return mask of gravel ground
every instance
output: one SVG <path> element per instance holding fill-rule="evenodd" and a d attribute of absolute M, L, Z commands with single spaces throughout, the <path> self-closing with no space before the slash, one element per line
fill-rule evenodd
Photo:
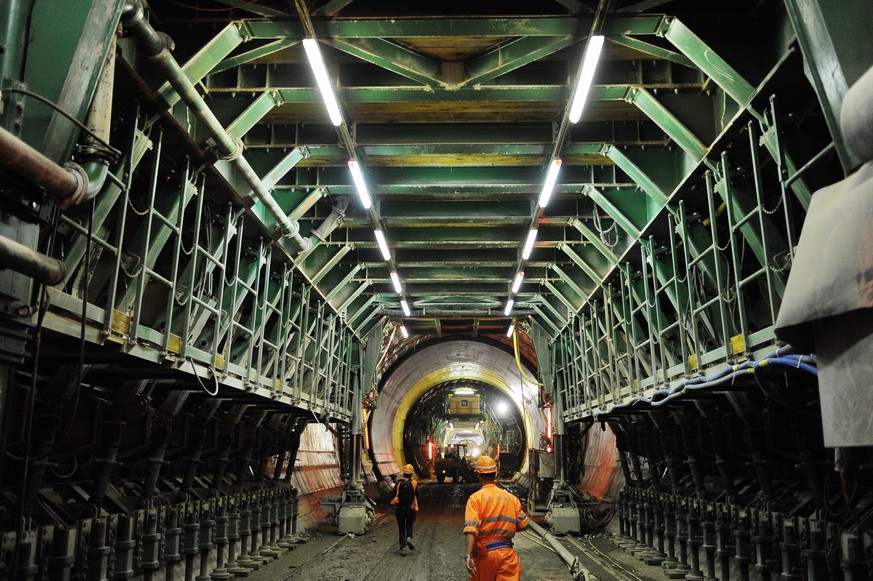
<path fill-rule="evenodd" d="M 400 556 L 397 535 L 397 525 L 393 511 L 387 504 L 377 507 L 376 522 L 366 534 L 358 536 L 340 536 L 330 519 L 305 533 L 306 541 L 250 576 L 251 581 L 439 581 L 468 579 L 463 562 L 465 547 L 462 531 L 463 513 L 467 497 L 478 485 L 420 483 L 420 508 L 414 528 L 415 549 L 406 557 Z M 522 580 L 573 581 L 570 574 L 561 559 L 532 532 L 516 535 L 515 544 L 522 567 Z M 603 551 L 636 571 L 646 571 L 642 578 L 656 580 L 666 579 L 659 567 L 648 567 L 622 551 L 605 538 L 598 538 L 596 544 Z M 601 581 L 614 578 L 601 567 L 595 572 Z"/>

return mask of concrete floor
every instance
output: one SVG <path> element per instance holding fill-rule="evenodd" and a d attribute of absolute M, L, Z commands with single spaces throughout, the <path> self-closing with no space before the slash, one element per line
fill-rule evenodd
<path fill-rule="evenodd" d="M 394 513 L 387 505 L 378 507 L 376 524 L 363 536 L 340 536 L 329 520 L 306 532 L 307 541 L 251 575 L 251 581 L 434 581 L 468 580 L 463 561 L 465 549 L 462 527 L 464 507 L 469 495 L 477 485 L 433 484 L 420 485 L 420 509 L 414 528 L 415 550 L 405 557 L 400 555 Z M 516 535 L 515 544 L 522 567 L 522 580 L 571 581 L 572 577 L 562 560 L 531 531 Z M 659 567 L 649 567 L 618 548 L 608 537 L 575 539 L 589 550 L 592 543 L 633 574 L 629 577 L 619 572 L 613 574 L 600 564 L 582 559 L 588 569 L 602 581 L 609 579 L 644 579 L 648 581 L 662 581 L 667 579 Z M 580 553 L 567 539 L 560 539 L 573 553 Z"/>

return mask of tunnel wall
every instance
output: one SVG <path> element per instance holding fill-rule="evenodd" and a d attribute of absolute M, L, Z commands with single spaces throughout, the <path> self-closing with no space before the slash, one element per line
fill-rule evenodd
<path fill-rule="evenodd" d="M 377 470 L 383 476 L 399 472 L 399 466 L 406 462 L 402 448 L 402 428 L 411 407 L 419 397 L 429 389 L 446 381 L 461 379 L 479 380 L 493 386 L 508 396 L 522 412 L 528 444 L 537 442 L 539 433 L 545 430 L 545 422 L 541 412 L 537 407 L 538 399 L 537 387 L 521 379 L 513 356 L 500 348 L 483 342 L 458 340 L 441 342 L 426 347 L 404 360 L 386 375 L 383 380 L 377 406 L 370 420 L 371 450 Z M 525 369 L 528 375 L 534 375 L 530 369 Z M 522 471 L 527 469 L 526 460 Z"/>
<path fill-rule="evenodd" d="M 299 491 L 298 518 L 298 525 L 305 529 L 314 527 L 318 522 L 327 517 L 328 513 L 320 508 L 319 501 L 323 496 L 339 494 L 344 483 L 341 478 L 338 452 L 335 436 L 320 423 L 310 423 L 303 431 L 291 480 L 294 487 Z"/>

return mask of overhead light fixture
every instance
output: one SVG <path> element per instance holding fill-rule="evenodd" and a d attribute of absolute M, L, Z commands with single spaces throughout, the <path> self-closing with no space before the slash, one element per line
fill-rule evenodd
<path fill-rule="evenodd" d="M 402 294 L 402 289 L 399 277 L 396 271 L 390 272 L 390 277 L 393 284 L 395 290 L 398 294 Z"/>
<path fill-rule="evenodd" d="M 338 104 L 334 95 L 317 40 L 310 38 L 303 39 L 303 45 L 312 70 L 314 74 L 325 105 L 331 120 L 334 126 L 338 126 L 342 125 L 343 120 Z"/>
<path fill-rule="evenodd" d="M 372 205 L 370 196 L 359 165 L 356 160 L 349 160 L 348 163 L 360 200 L 364 209 L 369 209 Z"/>
<path fill-rule="evenodd" d="M 555 158 L 550 165 L 538 203 L 540 207 L 545 208 L 549 201 L 553 191 L 562 163 L 561 158 Z"/>
<path fill-rule="evenodd" d="M 453 393 L 456 395 L 463 395 L 470 396 L 475 395 L 476 392 L 473 389 L 465 387 L 460 387 L 462 388 L 456 388 Z M 477 430 L 478 428 L 478 423 L 477 425 Z"/>
<path fill-rule="evenodd" d="M 506 332 L 506 337 L 510 338 L 512 337 L 515 330 L 515 323 L 512 323 L 509 327 L 507 333 Z"/>
<path fill-rule="evenodd" d="M 408 338 L 409 336 L 408 330 L 406 329 L 405 325 L 401 324 L 400 326 L 400 330 L 403 337 L 404 338 Z"/>
<path fill-rule="evenodd" d="M 528 234 L 527 239 L 522 252 L 522 259 L 526 260 L 530 257 L 537 235 L 537 229 L 531 229 Z"/>
<path fill-rule="evenodd" d="M 389 261 L 391 256 L 384 234 L 381 230 L 377 229 L 373 231 L 378 245 L 384 260 Z"/>
<path fill-rule="evenodd" d="M 577 123 L 581 116 L 589 92 L 604 43 L 604 37 L 600 35 L 594 35 L 589 38 L 583 57 L 582 67 L 571 105 L 569 119 L 571 123 Z"/>
<path fill-rule="evenodd" d="M 524 272 L 522 271 L 517 273 L 512 285 L 511 290 L 512 293 L 517 293 L 522 283 L 524 276 Z"/>
<path fill-rule="evenodd" d="M 408 304 L 406 300 L 401 300 L 400 302 L 404 315 L 408 317 L 411 315 L 411 312 Z"/>
<path fill-rule="evenodd" d="M 514 301 L 513 299 L 509 299 L 504 310 L 504 314 L 505 316 L 509 316 L 512 311 L 514 305 Z"/>

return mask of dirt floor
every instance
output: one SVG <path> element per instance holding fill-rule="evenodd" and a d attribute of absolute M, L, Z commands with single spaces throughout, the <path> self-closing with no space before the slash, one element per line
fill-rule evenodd
<path fill-rule="evenodd" d="M 422 483 L 419 488 L 421 508 L 414 526 L 415 549 L 406 557 L 400 556 L 397 525 L 393 512 L 387 504 L 377 508 L 376 522 L 366 534 L 358 536 L 340 536 L 329 519 L 303 535 L 306 541 L 268 565 L 252 573 L 249 579 L 257 581 L 436 581 L 468 579 L 464 565 L 463 511 L 468 497 L 478 485 Z M 600 563 L 585 559 L 585 555 L 567 538 L 559 539 L 567 548 L 577 554 L 597 579 L 629 579 L 659 581 L 667 579 L 659 567 L 649 567 L 618 548 L 616 544 L 605 536 L 574 538 L 590 554 L 593 546 L 610 557 L 611 561 L 598 556 Z M 572 581 L 573 577 L 561 559 L 533 532 L 523 532 L 513 539 L 522 567 L 522 580 Z M 603 564 L 622 563 L 631 576 L 610 573 Z"/>

